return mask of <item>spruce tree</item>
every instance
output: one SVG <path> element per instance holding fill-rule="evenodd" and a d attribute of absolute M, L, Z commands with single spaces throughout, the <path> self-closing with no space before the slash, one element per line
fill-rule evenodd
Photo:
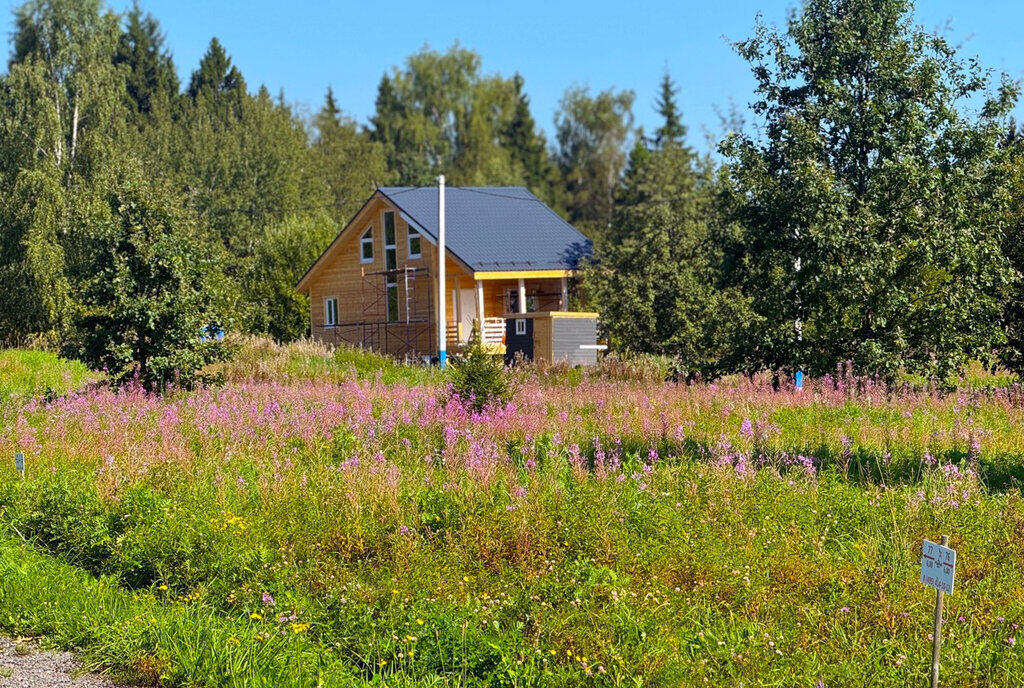
<path fill-rule="evenodd" d="M 245 82 L 239 70 L 232 63 L 219 40 L 214 36 L 197 69 L 192 73 L 187 93 L 196 102 L 202 93 L 208 93 L 215 96 L 227 94 L 244 94 L 246 90 Z"/>
<path fill-rule="evenodd" d="M 655 143 L 660 148 L 669 145 L 680 145 L 685 138 L 686 129 L 681 120 L 681 115 L 676 100 L 678 91 L 667 70 L 661 81 L 659 96 L 656 104 L 657 112 L 663 117 L 663 123 L 655 132 Z"/>
<path fill-rule="evenodd" d="M 159 23 L 149 14 L 144 14 L 136 1 L 126 17 L 126 25 L 120 37 L 114 63 L 125 70 L 125 84 L 126 94 L 134 112 L 147 117 L 154 114 L 154 110 L 166 112 L 178 93 L 180 86 L 171 55 L 165 47 L 165 36 L 160 32 Z"/>

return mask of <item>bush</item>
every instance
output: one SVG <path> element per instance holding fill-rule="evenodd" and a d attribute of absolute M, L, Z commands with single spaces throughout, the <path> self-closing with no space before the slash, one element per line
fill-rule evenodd
<path fill-rule="evenodd" d="M 512 387 L 502 361 L 499 357 L 488 353 L 479 343 L 473 343 L 467 351 L 466 355 L 452 360 L 452 364 L 449 368 L 449 378 L 454 396 L 467 403 L 471 403 L 474 409 L 480 412 L 487 403 L 505 404 L 511 399 Z"/>

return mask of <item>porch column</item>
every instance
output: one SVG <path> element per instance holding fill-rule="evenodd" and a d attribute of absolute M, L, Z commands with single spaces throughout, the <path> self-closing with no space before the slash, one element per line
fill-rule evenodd
<path fill-rule="evenodd" d="M 484 291 L 483 280 L 476 280 L 476 315 L 477 315 L 479 331 L 482 339 L 484 320 Z"/>
<path fill-rule="evenodd" d="M 568 301 L 568 290 L 567 277 L 563 276 L 561 279 L 561 310 L 567 311 L 569 306 Z"/>
<path fill-rule="evenodd" d="M 525 280 L 522 278 L 518 278 L 518 313 L 526 313 L 527 311 L 526 297 Z"/>
<path fill-rule="evenodd" d="M 455 277 L 455 306 L 454 311 L 456 315 L 456 328 L 457 338 L 460 344 L 463 340 L 461 330 L 463 321 L 462 317 L 460 277 Z"/>

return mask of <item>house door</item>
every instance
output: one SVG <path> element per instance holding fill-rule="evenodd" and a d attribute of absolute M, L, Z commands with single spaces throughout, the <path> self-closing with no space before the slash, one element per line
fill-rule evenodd
<path fill-rule="evenodd" d="M 459 294 L 462 318 L 462 342 L 467 343 L 471 334 L 476 313 L 475 289 L 460 289 Z"/>

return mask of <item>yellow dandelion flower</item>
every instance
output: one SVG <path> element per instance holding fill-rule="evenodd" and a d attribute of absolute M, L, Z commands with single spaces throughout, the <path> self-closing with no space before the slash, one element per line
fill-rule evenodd
<path fill-rule="evenodd" d="M 471 579 L 467 576 L 464 576 L 463 578 L 463 582 L 467 582 L 467 584 L 470 580 Z"/>
<path fill-rule="evenodd" d="M 424 625 L 424 620 L 418 618 L 416 621 L 418 625 Z"/>
<path fill-rule="evenodd" d="M 254 612 L 250 614 L 250 618 L 255 620 L 259 620 L 263 619 L 261 615 L 255 612 Z"/>

